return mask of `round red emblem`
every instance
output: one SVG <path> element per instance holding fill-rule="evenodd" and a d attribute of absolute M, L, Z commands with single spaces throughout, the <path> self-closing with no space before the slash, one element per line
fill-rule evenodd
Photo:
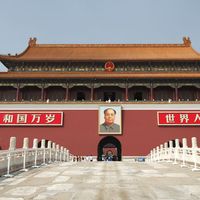
<path fill-rule="evenodd" d="M 109 61 L 107 62 L 106 62 L 104 67 L 106 71 L 109 71 L 110 72 L 114 70 L 115 68 L 115 66 L 113 62 Z"/>

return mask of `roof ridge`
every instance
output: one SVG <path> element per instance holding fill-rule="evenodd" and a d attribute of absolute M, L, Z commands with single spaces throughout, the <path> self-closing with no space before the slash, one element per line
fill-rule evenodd
<path fill-rule="evenodd" d="M 33 47 L 187 47 L 183 44 L 37 44 Z"/>
<path fill-rule="evenodd" d="M 31 47 L 60 47 L 58 48 L 63 47 L 63 48 L 66 47 L 190 47 L 191 45 L 191 41 L 189 37 L 183 37 L 183 43 L 165 44 L 155 44 L 157 43 L 151 44 L 153 43 L 145 44 L 37 44 L 37 38 L 33 37 L 35 38 L 30 38 L 29 41 L 28 46 Z"/>

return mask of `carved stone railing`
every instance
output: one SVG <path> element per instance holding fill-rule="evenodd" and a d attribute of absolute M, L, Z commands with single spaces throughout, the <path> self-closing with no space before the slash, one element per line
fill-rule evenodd
<path fill-rule="evenodd" d="M 29 147 L 29 140 L 28 138 L 24 138 L 23 144 L 23 148 L 16 149 L 16 137 L 11 137 L 10 140 L 9 150 L 0 150 L 0 175 L 4 175 L 6 177 L 12 177 L 13 175 L 14 174 L 10 174 L 19 170 L 23 171 L 27 171 L 30 168 L 37 168 L 41 166 L 56 162 L 67 162 L 71 161 L 73 156 L 69 153 L 69 150 L 68 150 L 62 146 L 60 147 L 59 145 L 49 141 L 47 147 L 45 147 L 45 139 L 41 139 L 41 146 L 42 147 L 38 148 L 38 139 L 34 139 L 32 148 Z"/>
<path fill-rule="evenodd" d="M 183 147 L 180 147 L 179 139 L 176 139 L 175 142 L 175 147 L 173 147 L 173 141 L 169 141 L 169 143 L 167 143 L 167 142 L 158 146 L 152 150 L 148 156 L 148 161 L 151 162 L 170 162 L 174 164 L 180 164 L 181 167 L 191 167 L 192 165 L 192 171 L 199 171 L 200 169 L 200 147 L 199 149 L 197 143 L 197 139 L 198 138 L 194 137 L 191 139 L 192 145 L 192 147 L 188 147 L 187 143 L 187 139 L 185 138 L 182 139 L 182 143 Z"/>

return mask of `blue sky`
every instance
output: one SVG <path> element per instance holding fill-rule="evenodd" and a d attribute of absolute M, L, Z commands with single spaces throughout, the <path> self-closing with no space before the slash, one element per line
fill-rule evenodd
<path fill-rule="evenodd" d="M 0 18 L 1 22 L 0 29 L 0 54 L 5 54 L 9 53 L 13 54 L 22 52 L 26 48 L 30 37 L 37 37 L 37 42 L 43 44 L 48 44 L 56 43 L 60 44 L 75 43 L 83 44 L 88 43 L 138 43 L 182 43 L 182 36 L 189 36 L 192 42 L 193 48 L 200 52 L 200 0 L 99 0 L 44 0 L 0 0 Z"/>

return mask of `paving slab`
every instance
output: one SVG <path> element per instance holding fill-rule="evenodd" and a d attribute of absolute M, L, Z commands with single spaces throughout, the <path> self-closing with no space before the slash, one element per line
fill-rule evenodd
<path fill-rule="evenodd" d="M 30 169 L 28 172 L 18 173 L 12 178 L 8 178 L 0 177 L 0 200 L 41 200 L 45 199 L 66 200 L 138 200 L 200 200 L 200 172 L 192 172 L 190 168 L 181 168 L 180 165 L 172 165 L 172 163 L 136 163 L 131 161 L 127 162 L 87 162 L 53 163 L 53 164 L 34 169 Z"/>

